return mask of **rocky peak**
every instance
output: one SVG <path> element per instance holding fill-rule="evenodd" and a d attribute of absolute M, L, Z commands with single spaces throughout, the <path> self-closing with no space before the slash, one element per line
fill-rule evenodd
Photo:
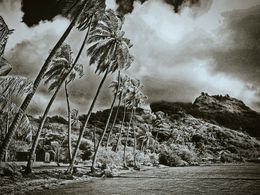
<path fill-rule="evenodd" d="M 202 92 L 200 96 L 194 101 L 193 105 L 202 111 L 213 112 L 224 112 L 237 113 L 241 113 L 248 112 L 248 111 L 252 112 L 252 110 L 248 107 L 240 100 L 230 97 L 227 93 L 225 96 L 219 95 L 215 95 L 211 96 L 206 93 Z"/>

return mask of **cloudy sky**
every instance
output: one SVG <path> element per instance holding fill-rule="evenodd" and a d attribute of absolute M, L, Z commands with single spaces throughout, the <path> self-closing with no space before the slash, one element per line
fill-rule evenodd
<path fill-rule="evenodd" d="M 144 91 L 149 97 L 150 102 L 163 100 L 168 101 L 179 101 L 192 102 L 202 91 L 211 94 L 226 94 L 242 100 L 253 109 L 260 111 L 260 0 L 200 0 L 198 4 L 181 8 L 179 13 L 175 13 L 174 7 L 164 0 L 149 0 L 142 3 L 135 1 L 132 6 L 132 12 L 125 15 L 125 23 L 123 29 L 134 45 L 131 50 L 136 59 L 127 73 L 136 78 L 141 79 L 145 86 Z M 10 28 L 14 28 L 15 32 L 9 38 L 4 57 L 14 66 L 11 74 L 18 74 L 34 79 L 48 54 L 51 49 L 69 24 L 67 19 L 52 12 L 48 14 L 55 17 L 51 20 L 34 21 L 35 17 L 30 7 L 24 8 L 20 0 L 0 0 L 0 13 Z M 86 112 L 100 78 L 93 73 L 93 68 L 88 66 L 88 59 L 84 53 L 80 61 L 85 67 L 85 77 L 73 83 L 69 89 L 73 108 L 79 109 L 81 113 Z M 42 85 L 31 103 L 30 112 L 38 115 L 42 113 L 41 109 L 47 105 L 50 96 L 47 92 L 46 87 Z M 101 109 L 108 106 L 111 100 L 111 95 L 107 86 L 114 77 L 110 76 L 98 101 L 96 109 Z M 74 52 L 77 52 L 85 34 L 74 30 L 67 41 L 72 47 Z M 50 114 L 61 113 L 66 113 L 63 90 L 59 96 Z M 107 0 L 107 7 L 115 9 L 119 8 L 114 0 Z M 27 13 L 25 18 L 23 10 Z"/>

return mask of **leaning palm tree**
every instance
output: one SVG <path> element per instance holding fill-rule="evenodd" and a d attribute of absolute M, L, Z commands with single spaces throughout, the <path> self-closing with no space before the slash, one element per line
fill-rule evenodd
<path fill-rule="evenodd" d="M 130 55 L 128 50 L 130 46 L 130 40 L 125 38 L 124 33 L 120 30 L 123 23 L 121 19 L 115 12 L 111 10 L 107 10 L 104 16 L 101 21 L 98 21 L 95 27 L 91 29 L 90 36 L 87 42 L 93 45 L 88 48 L 88 52 L 87 52 L 90 57 L 90 65 L 96 64 L 97 67 L 95 72 L 99 74 L 104 73 L 104 75 L 99 85 L 96 93 L 94 97 L 82 126 L 73 156 L 72 161 L 68 169 L 69 172 L 72 172 L 81 141 L 83 137 L 84 132 L 90 118 L 91 113 L 93 109 L 98 96 L 103 85 L 107 77 L 108 73 L 112 73 L 118 70 L 129 67 L 132 61 L 132 56 Z M 93 158 L 95 160 L 95 154 Z M 93 167 L 95 163 L 92 163 Z"/>
<path fill-rule="evenodd" d="M 9 122 L 13 120 L 13 115 L 14 117 L 18 111 L 19 113 L 19 108 L 16 104 L 12 102 L 12 97 L 22 96 L 28 93 L 32 90 L 32 82 L 26 78 L 17 76 L 0 76 L 0 114 L 4 113 L 6 115 L 5 128 L 5 137 L 9 130 Z M 19 129 L 23 132 L 31 129 L 31 125 L 29 120 L 27 116 L 23 113 L 22 112 L 23 115 L 21 121 L 19 125 Z M 7 160 L 7 149 L 3 155 L 5 160 Z"/>
<path fill-rule="evenodd" d="M 66 79 L 68 76 L 68 80 L 65 82 L 70 82 L 70 81 L 75 79 L 77 72 L 81 77 L 83 70 L 83 69 L 82 65 L 80 65 L 76 64 L 78 58 L 73 62 L 72 54 L 70 46 L 66 44 L 65 43 L 55 55 L 55 57 L 52 61 L 51 68 L 46 72 L 45 77 L 47 77 L 45 84 L 50 84 L 48 83 L 52 82 L 49 86 L 49 91 L 55 90 L 46 108 L 42 117 L 41 116 L 41 121 L 34 139 L 27 164 L 26 171 L 28 173 L 32 172 L 33 161 L 33 157 L 35 153 L 40 137 L 43 128 L 49 112 L 52 105 L 63 83 Z M 79 56 L 82 51 L 79 51 Z"/>
<path fill-rule="evenodd" d="M 75 1 L 69 0 L 65 0 L 64 6 L 65 14 L 71 15 L 72 20 L 70 24 L 54 47 L 51 51 L 49 55 L 43 65 L 34 82 L 32 92 L 27 95 L 19 109 L 20 110 L 16 115 L 10 127 L 10 129 L 3 142 L 0 148 L 0 162 L 4 154 L 7 149 L 14 134 L 17 128 L 22 117 L 22 112 L 21 111 L 25 112 L 29 105 L 35 93 L 49 66 L 55 54 L 62 45 L 65 40 L 68 36 L 75 25 L 78 24 L 79 30 L 84 30 L 90 26 L 92 22 L 93 15 L 102 11 L 105 9 L 105 0 L 79 0 Z"/>

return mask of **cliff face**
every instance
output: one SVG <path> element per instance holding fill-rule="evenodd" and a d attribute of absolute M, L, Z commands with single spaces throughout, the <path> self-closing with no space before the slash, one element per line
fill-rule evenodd
<path fill-rule="evenodd" d="M 247 106 L 241 101 L 234 98 L 227 96 L 229 95 L 224 96 L 218 95 L 211 96 L 203 92 L 193 103 L 178 103 L 162 102 L 152 103 L 151 108 L 154 112 L 158 111 L 162 111 L 170 115 L 175 114 L 181 111 L 191 115 L 196 118 L 199 118 L 211 123 L 228 128 L 239 131 L 246 132 L 250 135 L 256 137 L 260 137 L 260 114 L 254 111 Z"/>

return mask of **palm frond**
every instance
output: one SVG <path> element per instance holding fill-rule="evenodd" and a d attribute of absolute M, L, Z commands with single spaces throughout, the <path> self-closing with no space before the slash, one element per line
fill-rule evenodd
<path fill-rule="evenodd" d="M 33 90 L 33 84 L 28 78 L 17 76 L 4 76 L 0 77 L 0 94 L 8 98 L 9 98 L 13 96 L 22 96 L 29 93 Z"/>
<path fill-rule="evenodd" d="M 63 44 L 59 50 L 57 52 L 54 57 L 54 58 L 51 63 L 49 70 L 45 73 L 44 77 L 46 78 L 45 83 L 45 84 L 49 84 L 49 86 L 48 90 L 51 91 L 57 87 L 58 86 L 61 79 L 62 78 L 66 75 L 71 68 L 73 62 L 72 53 L 70 45 L 66 44 Z"/>
<path fill-rule="evenodd" d="M 8 35 L 12 33 L 13 31 L 14 30 L 10 30 L 2 17 L 0 15 L 0 58 L 3 55 L 7 41 L 8 37 Z"/>
<path fill-rule="evenodd" d="M 83 75 L 83 66 L 82 64 L 79 64 L 75 65 L 75 66 L 69 75 L 67 82 L 68 83 L 69 83 L 77 78 L 81 78 Z"/>
<path fill-rule="evenodd" d="M 8 115 L 12 118 L 10 118 L 11 120 L 9 121 L 12 121 L 14 117 L 15 117 L 18 112 L 22 112 L 23 114 L 21 121 L 19 125 L 19 130 L 24 131 L 32 128 L 31 124 L 26 114 L 21 110 L 20 109 L 17 105 L 10 100 L 10 98 L 8 98 L 2 95 L 0 95 L 0 111 L 3 113 L 8 113 Z"/>
<path fill-rule="evenodd" d="M 99 74 L 103 72 L 107 69 L 111 74 L 118 69 L 130 68 L 129 67 L 133 60 L 133 58 L 128 49 L 132 46 L 129 39 L 125 38 L 124 35 L 125 34 L 121 29 L 123 22 L 123 18 L 118 15 L 115 11 L 111 10 L 107 10 L 103 18 L 96 24 L 95 28 L 90 28 L 90 35 L 87 43 L 92 44 L 88 49 L 86 54 L 90 56 L 90 65 L 96 64 L 97 67 L 95 72 Z"/>

